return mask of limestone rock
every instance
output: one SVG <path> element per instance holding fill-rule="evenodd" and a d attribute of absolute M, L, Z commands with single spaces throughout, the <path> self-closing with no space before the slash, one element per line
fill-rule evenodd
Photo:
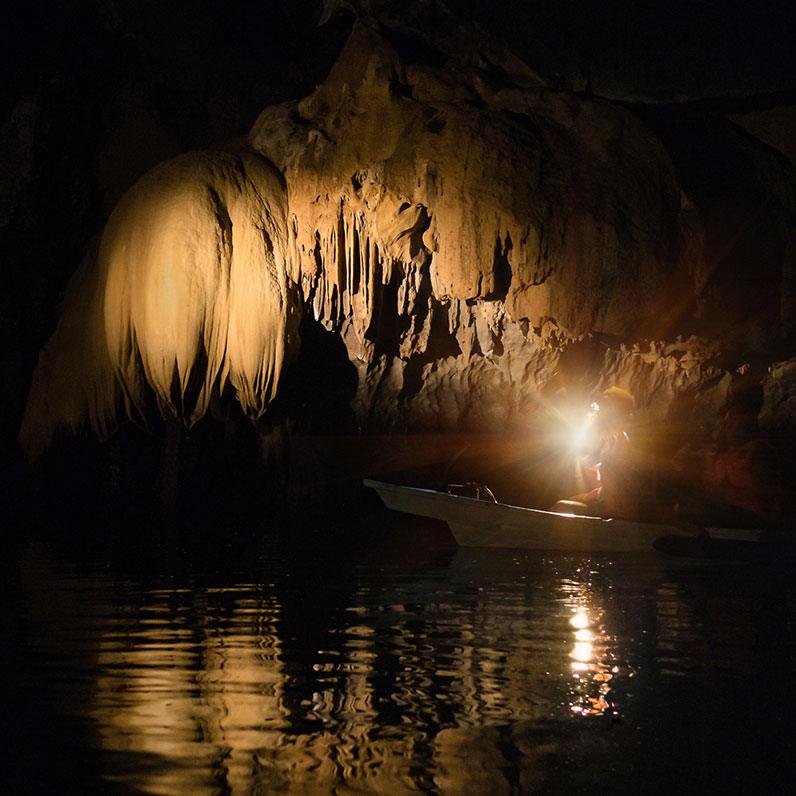
<path fill-rule="evenodd" d="M 108 435 L 120 415 L 145 416 L 152 395 L 165 416 L 180 418 L 188 427 L 206 413 L 211 400 L 230 385 L 247 416 L 259 418 L 275 395 L 282 367 L 297 344 L 298 307 L 287 271 L 284 194 L 279 177 L 268 163 L 252 153 L 197 152 L 163 163 L 139 180 L 117 206 L 102 235 L 95 257 L 92 252 L 70 285 L 58 327 L 42 353 L 34 377 L 21 433 L 22 446 L 34 458 L 60 427 L 75 433 L 86 420 L 101 438 Z"/>
<path fill-rule="evenodd" d="M 786 436 L 792 439 L 796 437 L 796 359 L 791 359 L 772 365 L 767 376 L 763 381 L 764 401 L 759 420 L 763 430 L 769 434 Z"/>
<path fill-rule="evenodd" d="M 105 336 L 103 306 L 103 283 L 97 276 L 97 252 L 100 244 L 97 238 L 88 248 L 83 263 L 71 280 L 64 301 L 57 329 L 40 353 L 32 381 L 19 436 L 22 449 L 29 460 L 37 459 L 49 446 L 57 431 L 76 436 L 87 424 L 103 439 L 116 429 L 115 416 L 121 397 L 120 386 L 114 376 Z"/>
<path fill-rule="evenodd" d="M 129 191 L 106 226 L 97 260 L 78 277 L 36 376 L 23 435 L 33 450 L 60 424 L 74 430 L 87 416 L 100 435 L 112 428 L 111 404 L 140 415 L 153 395 L 162 411 L 191 425 L 230 384 L 247 414 L 256 419 L 273 400 L 283 366 L 295 348 L 297 317 L 338 342 L 356 379 L 348 395 L 361 431 L 515 431 L 528 428 L 528 417 L 562 401 L 583 405 L 590 394 L 617 382 L 635 393 L 641 415 L 652 424 L 683 416 L 706 432 L 726 398 L 733 372 L 744 362 L 788 361 L 794 354 L 794 175 L 776 155 L 726 122 L 692 110 L 633 108 L 594 96 L 576 70 L 563 79 L 538 68 L 471 24 L 460 24 L 440 3 L 409 3 L 423 25 L 402 23 L 398 3 L 327 2 L 326 12 L 355 8 L 361 15 L 330 74 L 307 98 L 265 108 L 247 137 L 252 153 L 194 153 L 156 168 Z M 83 381 L 91 395 L 74 394 L 65 401 L 66 415 L 42 409 L 38 443 L 32 441 L 35 413 L 47 384 L 57 384 L 72 345 L 95 371 Z M 89 341 L 72 320 L 85 312 L 97 334 Z"/>
<path fill-rule="evenodd" d="M 317 322 L 341 335 L 360 376 L 354 404 L 365 429 L 503 429 L 516 424 L 559 374 L 561 352 L 594 334 L 609 342 L 589 385 L 575 375 L 585 392 L 610 379 L 620 380 L 644 396 L 654 416 L 664 417 L 677 393 L 717 379 L 708 363 L 712 355 L 691 351 L 692 359 L 664 355 L 656 342 L 643 356 L 631 341 L 676 338 L 678 320 L 695 301 L 701 286 L 703 236 L 698 210 L 689 199 L 660 140 L 634 114 L 607 102 L 551 91 L 538 82 L 494 88 L 478 68 L 451 57 L 445 67 L 406 64 L 373 26 L 358 24 L 327 81 L 303 101 L 264 110 L 250 134 L 251 146 L 276 164 L 286 179 L 290 244 L 296 278 Z"/>

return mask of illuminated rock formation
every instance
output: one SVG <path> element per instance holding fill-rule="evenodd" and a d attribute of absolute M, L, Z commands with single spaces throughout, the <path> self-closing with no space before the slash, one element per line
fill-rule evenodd
<path fill-rule="evenodd" d="M 282 169 L 287 179 L 292 232 L 297 245 L 305 291 L 312 296 L 318 316 L 330 324 L 354 313 L 358 332 L 367 330 L 372 319 L 371 279 L 389 283 L 395 263 L 413 271 L 407 297 L 417 294 L 425 265 L 437 301 L 503 300 L 514 318 L 528 318 L 535 326 L 549 316 L 573 336 L 594 330 L 621 335 L 638 329 L 674 271 L 683 264 L 694 270 L 700 265 L 692 247 L 699 243 L 696 213 L 683 193 L 662 144 L 631 114 L 608 103 L 548 91 L 541 86 L 495 88 L 484 81 L 476 53 L 456 71 L 403 66 L 392 48 L 373 31 L 357 27 L 327 81 L 311 96 L 296 105 L 265 110 L 252 133 L 252 143 Z"/>
<path fill-rule="evenodd" d="M 212 397 L 231 385 L 245 413 L 253 419 L 261 415 L 276 392 L 278 379 L 291 349 L 297 345 L 298 306 L 290 294 L 292 289 L 286 258 L 284 193 L 278 174 L 256 155 L 201 151 L 166 162 L 143 177 L 123 198 L 108 222 L 95 256 L 93 252 L 71 282 L 58 327 L 43 351 L 35 374 L 21 433 L 22 445 L 32 459 L 43 450 L 59 427 L 75 433 L 87 420 L 96 434 L 106 438 L 120 416 L 143 416 L 152 395 L 164 416 L 180 419 L 189 427 L 206 412 Z"/>
<path fill-rule="evenodd" d="M 617 382 L 633 391 L 644 419 L 659 423 L 678 411 L 700 426 L 718 414 L 735 370 L 791 358 L 794 326 L 793 179 L 777 171 L 775 157 L 734 134 L 729 145 L 715 129 L 691 129 L 684 147 L 674 112 L 633 109 L 591 96 L 584 81 L 556 83 L 473 26 L 450 27 L 448 39 L 367 17 L 357 23 L 329 76 L 308 98 L 264 109 L 249 135 L 250 155 L 196 153 L 169 162 L 144 177 L 121 201 L 103 234 L 96 266 L 89 262 L 75 278 L 58 329 L 42 355 L 22 431 L 23 444 L 32 455 L 44 447 L 58 425 L 75 432 L 86 419 L 100 436 L 108 436 L 118 412 L 141 415 L 151 394 L 163 413 L 192 425 L 229 383 L 249 418 L 260 416 L 274 397 L 282 366 L 296 345 L 299 314 L 342 342 L 358 380 L 349 397 L 360 429 L 374 431 L 517 431 L 553 396 L 583 403 L 591 392 Z M 731 153 L 721 171 L 733 189 L 710 185 L 710 152 L 696 159 L 687 146 L 696 140 L 703 151 L 716 139 Z M 727 203 L 741 208 L 743 216 L 727 216 Z"/>
<path fill-rule="evenodd" d="M 678 319 L 705 282 L 699 213 L 681 188 L 674 167 L 659 140 L 630 111 L 603 101 L 550 91 L 530 69 L 490 50 L 491 64 L 478 49 L 452 56 L 444 68 L 403 64 L 396 51 L 373 28 L 358 25 L 326 82 L 305 100 L 264 110 L 249 137 L 253 147 L 278 165 L 286 177 L 291 249 L 297 260 L 304 297 L 319 322 L 342 336 L 361 380 L 355 404 L 364 425 L 381 428 L 506 428 L 552 380 L 565 347 L 594 333 L 617 344 L 593 373 L 622 370 L 642 396 L 667 383 L 667 397 L 702 380 L 694 362 L 675 358 L 654 364 L 622 340 L 673 338 Z M 667 401 L 655 408 L 665 414 Z"/>
<path fill-rule="evenodd" d="M 57 329 L 40 354 L 33 378 L 20 434 L 21 445 L 30 460 L 37 458 L 49 445 L 57 429 L 72 435 L 79 433 L 87 423 L 103 439 L 115 429 L 116 410 L 120 400 L 120 387 L 114 375 L 106 343 L 103 310 L 104 295 L 103 285 L 98 276 L 97 261 L 98 241 L 94 241 L 88 250 L 85 259 L 71 281 L 65 296 Z"/>

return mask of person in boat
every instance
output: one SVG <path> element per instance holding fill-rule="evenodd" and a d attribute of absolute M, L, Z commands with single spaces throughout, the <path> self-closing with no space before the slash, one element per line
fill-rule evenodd
<path fill-rule="evenodd" d="M 631 392 L 621 387 L 613 386 L 602 393 L 598 401 L 591 404 L 583 447 L 576 459 L 576 478 L 582 491 L 551 506 L 552 511 L 629 519 L 641 519 L 642 488 L 638 465 L 638 455 L 633 446 L 627 428 L 636 403 Z"/>

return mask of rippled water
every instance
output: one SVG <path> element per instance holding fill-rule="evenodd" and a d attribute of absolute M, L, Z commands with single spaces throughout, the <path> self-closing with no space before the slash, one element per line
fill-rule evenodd
<path fill-rule="evenodd" d="M 168 556 L 79 552 L 32 540 L 19 549 L 11 582 L 12 625 L 5 658 L 12 792 L 225 793 L 347 793 L 710 792 L 789 792 L 793 781 L 796 596 L 792 571 L 731 566 L 675 568 L 649 560 L 557 557 L 507 551 L 340 550 L 312 555 L 282 548 L 225 550 L 223 557 Z"/>

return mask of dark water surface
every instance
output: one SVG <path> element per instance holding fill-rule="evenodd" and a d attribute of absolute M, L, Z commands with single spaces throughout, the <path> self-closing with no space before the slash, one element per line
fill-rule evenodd
<path fill-rule="evenodd" d="M 218 551 L 86 548 L 31 539 L 18 545 L 11 568 L 7 644 L 4 648 L 6 779 L 10 792 L 199 794 L 210 793 L 418 793 L 486 794 L 544 792 L 791 792 L 794 782 L 796 592 L 792 570 L 741 566 L 680 567 L 650 559 L 553 557 L 514 551 L 426 550 L 420 541 L 301 551 L 275 539 L 223 544 Z"/>

